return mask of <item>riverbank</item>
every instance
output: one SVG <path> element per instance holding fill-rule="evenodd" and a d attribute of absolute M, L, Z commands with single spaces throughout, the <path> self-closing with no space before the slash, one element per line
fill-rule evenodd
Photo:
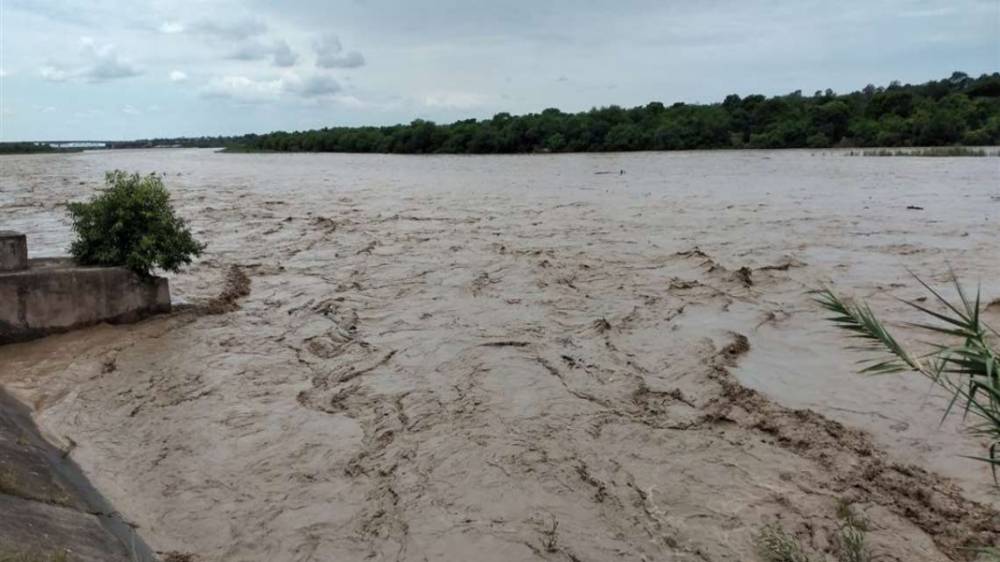
<path fill-rule="evenodd" d="M 9 560 L 121 562 L 154 562 L 156 558 L 129 523 L 95 490 L 74 462 L 68 458 L 69 450 L 57 450 L 43 438 L 31 419 L 31 410 L 15 400 L 0 388 L 0 559 Z"/>

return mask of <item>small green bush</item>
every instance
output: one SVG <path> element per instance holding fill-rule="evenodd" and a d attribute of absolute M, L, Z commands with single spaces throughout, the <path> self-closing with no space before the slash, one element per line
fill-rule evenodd
<path fill-rule="evenodd" d="M 151 275 L 154 268 L 175 272 L 183 265 L 188 264 L 203 251 L 204 245 L 195 240 L 184 220 L 176 216 L 170 203 L 169 194 L 160 177 L 155 174 L 144 176 L 116 170 L 106 174 L 107 187 L 90 201 L 83 203 L 69 203 L 68 207 L 76 237 L 70 249 L 72 256 L 82 265 L 124 266 L 143 276 Z"/>

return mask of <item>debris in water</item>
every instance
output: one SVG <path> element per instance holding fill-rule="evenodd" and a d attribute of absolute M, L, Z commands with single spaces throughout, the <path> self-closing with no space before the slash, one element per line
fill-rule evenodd
<path fill-rule="evenodd" d="M 204 308 L 204 312 L 211 315 L 222 314 L 237 310 L 239 307 L 238 300 L 249 295 L 251 284 L 250 280 L 240 267 L 235 265 L 231 265 L 226 272 L 224 280 L 223 289 L 218 296 L 207 303 Z"/>
<path fill-rule="evenodd" d="M 744 266 L 735 272 L 736 277 L 745 287 L 749 287 L 753 285 L 752 274 L 752 270 L 748 267 Z"/>
<path fill-rule="evenodd" d="M 595 320 L 593 323 L 594 328 L 600 332 L 606 332 L 611 330 L 612 326 L 606 318 L 602 317 L 602 318 Z"/>

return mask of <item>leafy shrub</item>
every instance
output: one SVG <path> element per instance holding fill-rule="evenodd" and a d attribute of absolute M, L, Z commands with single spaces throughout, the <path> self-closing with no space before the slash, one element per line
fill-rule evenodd
<path fill-rule="evenodd" d="M 87 203 L 69 203 L 68 207 L 76 237 L 69 251 L 78 262 L 85 265 L 112 266 L 124 266 L 143 276 L 149 276 L 155 268 L 175 272 L 184 264 L 188 264 L 203 251 L 204 245 L 195 240 L 185 222 L 174 214 L 167 191 L 160 177 L 155 174 L 144 176 L 117 170 L 105 174 L 107 187 Z"/>

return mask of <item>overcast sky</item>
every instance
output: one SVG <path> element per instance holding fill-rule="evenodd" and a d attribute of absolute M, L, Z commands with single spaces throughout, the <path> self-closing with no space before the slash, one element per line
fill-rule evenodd
<path fill-rule="evenodd" d="M 442 122 L 503 112 L 535 112 L 551 106 L 573 112 L 599 105 L 718 101 L 727 94 L 807 92 L 829 88 L 844 92 L 895 80 L 918 82 L 944 77 L 959 69 L 974 75 L 1000 70 L 1000 0 L 892 1 L 614 0 L 0 0 L 2 19 L 2 132 L 2 140 L 109 139 L 260 132 L 340 125 L 389 124 L 423 118 Z"/>

